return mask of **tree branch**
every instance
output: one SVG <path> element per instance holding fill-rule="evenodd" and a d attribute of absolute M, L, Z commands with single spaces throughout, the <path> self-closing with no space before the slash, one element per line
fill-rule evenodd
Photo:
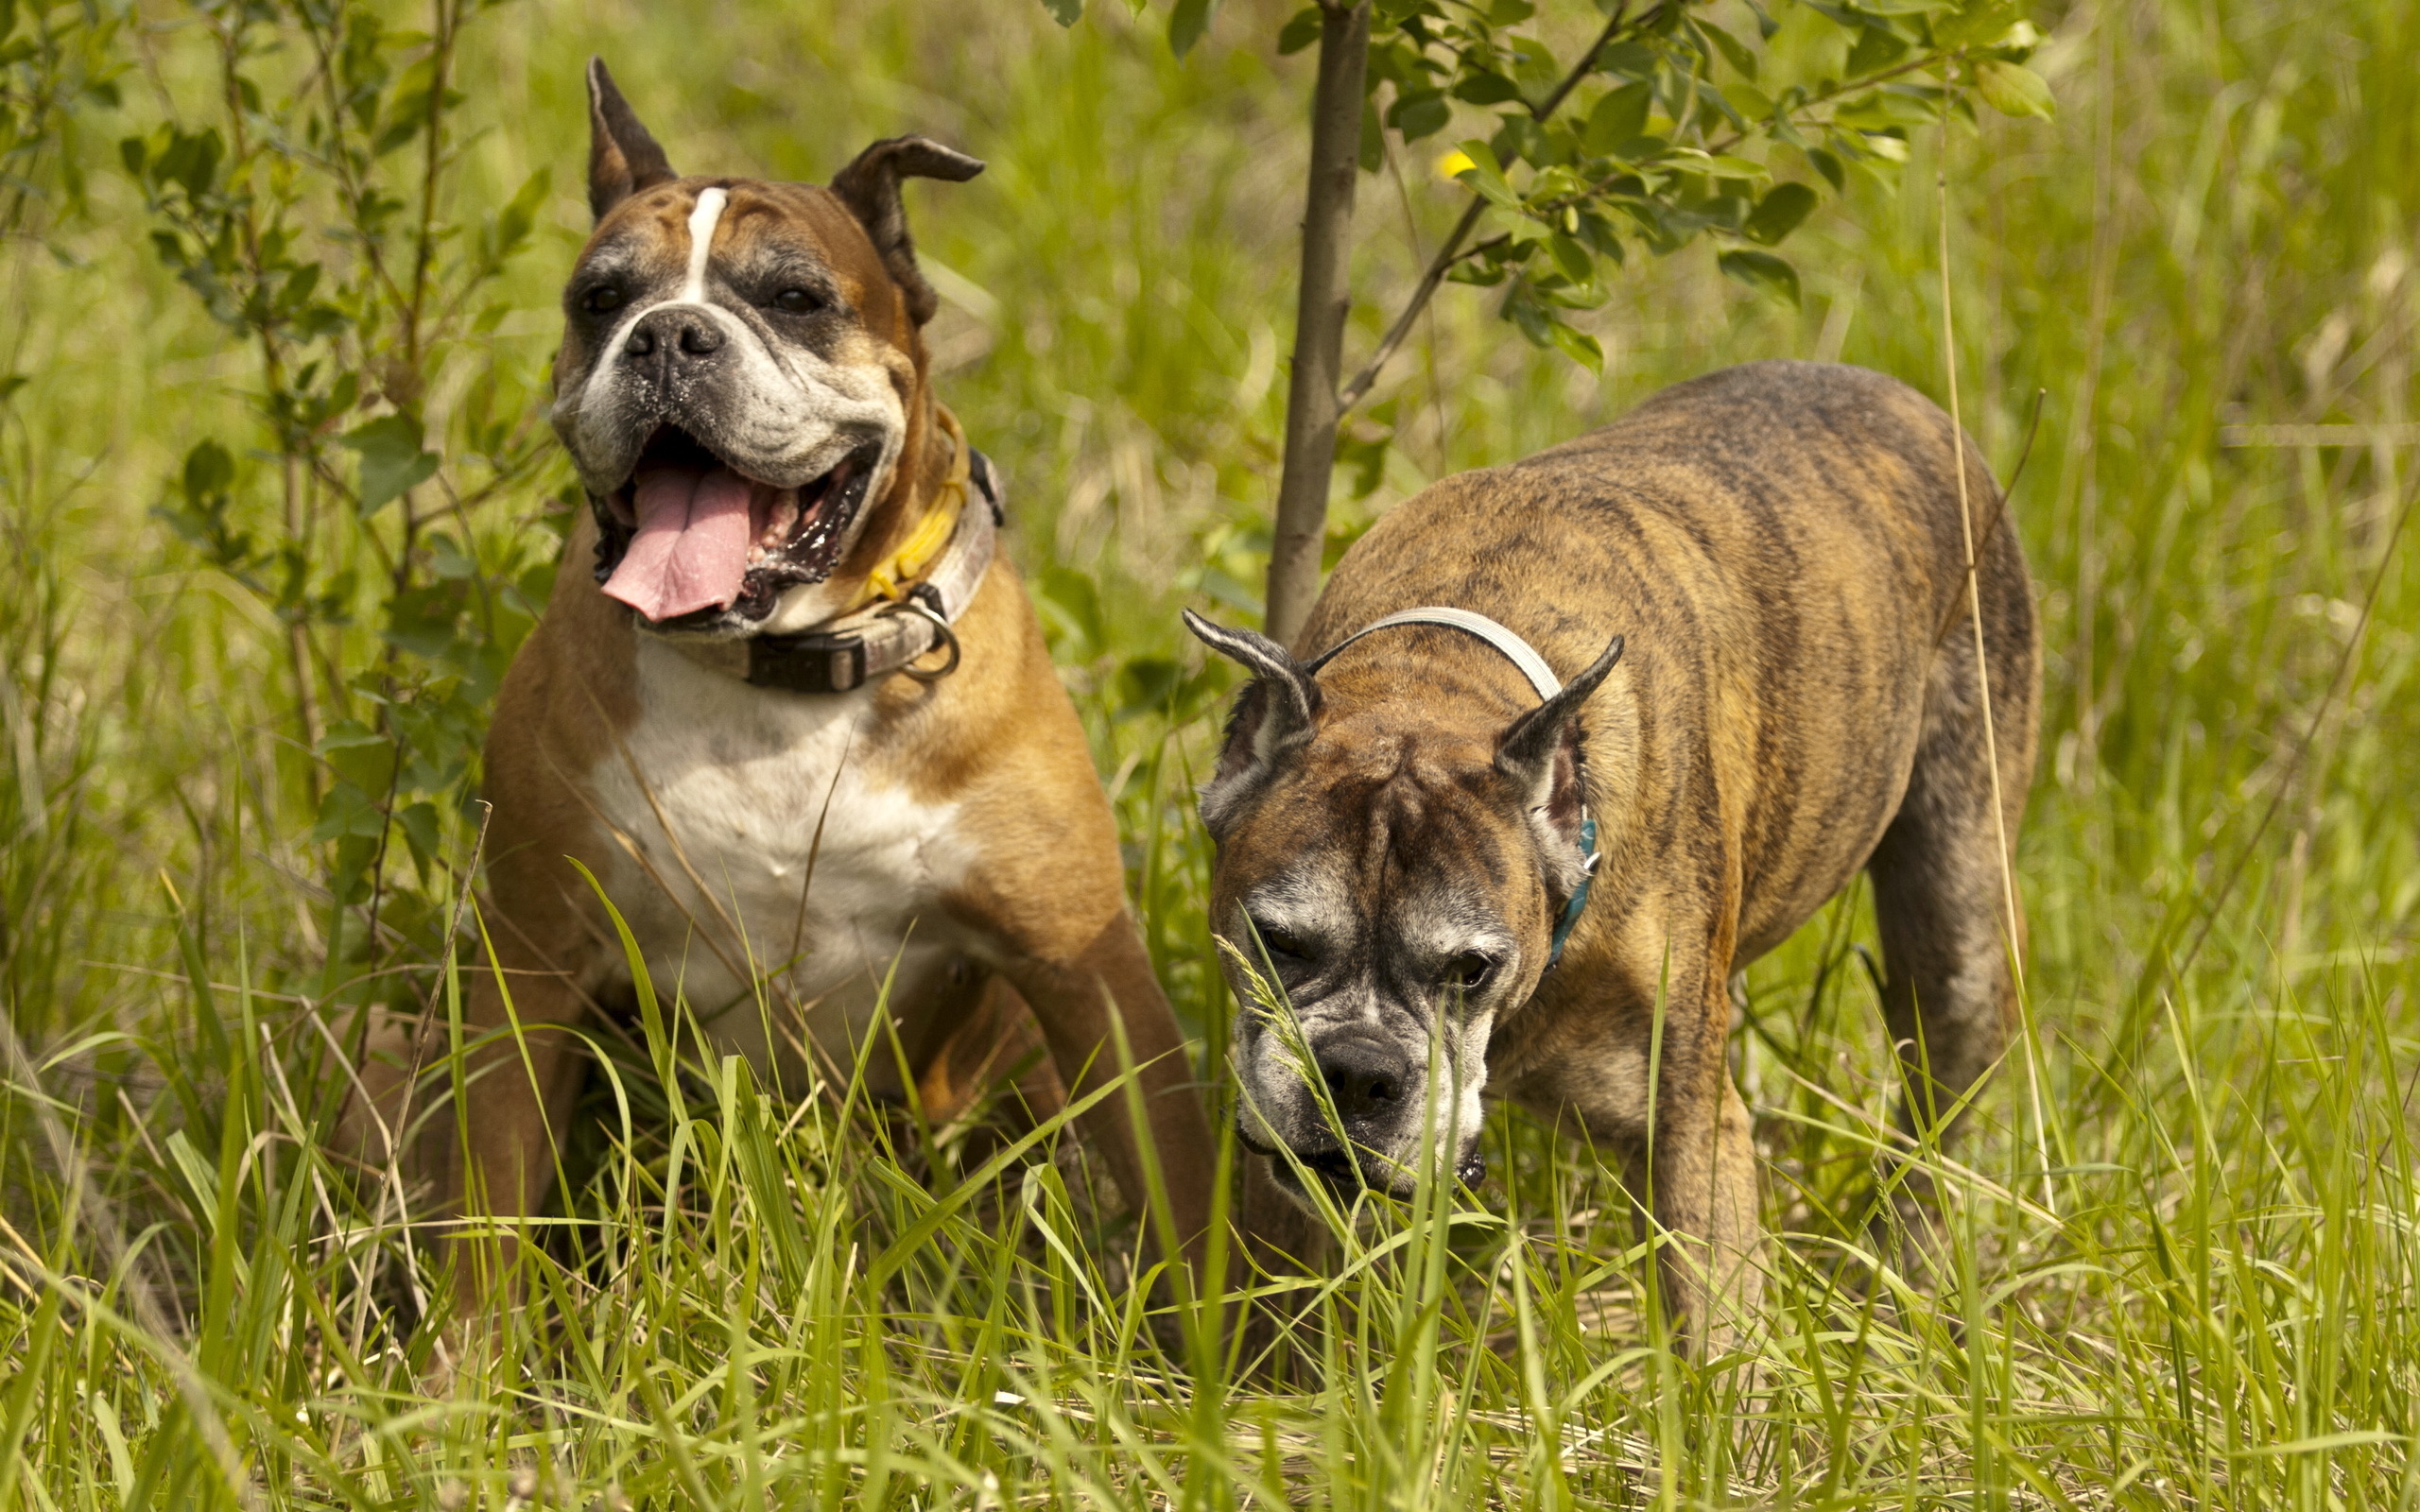
<path fill-rule="evenodd" d="M 1358 163 L 1373 0 L 1360 0 L 1348 8 L 1323 4 L 1300 270 L 1296 332 L 1288 394 L 1284 456 L 1267 584 L 1266 629 L 1279 643 L 1290 643 L 1307 618 L 1319 586 L 1340 408 L 1338 401 L 1342 337 L 1350 299 L 1346 279 L 1350 229 Z"/>
<path fill-rule="evenodd" d="M 1403 310 L 1388 329 L 1371 358 L 1338 395 L 1337 411 L 1340 418 L 1365 397 L 1384 368 L 1408 337 L 1413 324 L 1451 268 L 1467 255 L 1461 246 L 1481 216 L 1487 201 L 1475 196 L 1431 261 Z M 1626 26 L 1628 5 L 1624 0 L 1576 64 L 1545 98 L 1530 107 L 1533 120 L 1542 123 L 1549 119 L 1594 67 L 1604 49 Z M 1661 6 L 1635 24 L 1642 26 L 1661 10 Z"/>

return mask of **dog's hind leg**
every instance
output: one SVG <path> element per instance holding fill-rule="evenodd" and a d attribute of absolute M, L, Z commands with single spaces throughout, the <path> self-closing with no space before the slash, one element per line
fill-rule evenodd
<path fill-rule="evenodd" d="M 1947 631 L 1933 662 L 1911 777 L 1899 809 L 1868 863 L 1884 955 L 1886 1022 L 1903 1065 L 1900 1130 L 1919 1143 L 1948 1141 L 1974 1091 L 2006 1048 L 2015 1003 L 2012 964 L 2023 946 L 2023 915 L 2010 858 L 2032 770 L 2037 673 L 2030 607 L 1996 606 L 1986 577 L 1986 622 L 1990 634 L 1991 722 L 1985 722 L 1971 625 L 1962 615 Z M 1903 1217 L 1917 1219 L 1927 1180 L 1908 1171 L 1898 1208 Z M 2024 593 L 2020 567 L 2014 592 Z"/>

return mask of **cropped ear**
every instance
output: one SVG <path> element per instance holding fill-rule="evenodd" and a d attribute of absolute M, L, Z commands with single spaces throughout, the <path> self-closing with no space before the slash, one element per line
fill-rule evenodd
<path fill-rule="evenodd" d="M 1200 792 L 1200 810 L 1205 828 L 1218 839 L 1246 799 L 1261 787 L 1278 762 L 1309 743 L 1321 705 L 1321 691 L 1315 679 L 1282 645 L 1254 632 L 1219 627 L 1188 610 L 1182 615 L 1188 629 L 1210 647 L 1253 671 L 1255 679 L 1237 697 L 1215 774 Z"/>
<path fill-rule="evenodd" d="M 1525 798 L 1525 807 L 1534 834 L 1550 862 L 1560 897 L 1576 889 L 1587 864 L 1581 838 L 1585 798 L 1581 780 L 1579 711 L 1611 673 L 1624 652 L 1624 638 L 1616 635 L 1599 659 L 1542 704 L 1519 716 L 1499 735 L 1495 765 Z"/>
<path fill-rule="evenodd" d="M 904 136 L 873 143 L 835 178 L 829 187 L 860 222 L 904 296 L 912 319 L 920 326 L 929 321 L 938 308 L 938 297 L 917 266 L 900 195 L 900 180 L 913 176 L 964 182 L 984 171 L 984 163 L 921 136 Z"/>
<path fill-rule="evenodd" d="M 632 194 L 678 179 L 660 146 L 639 121 L 617 87 L 600 57 L 591 57 L 587 72 L 592 133 L 589 170 L 589 198 L 593 214 L 600 221 L 611 208 Z"/>

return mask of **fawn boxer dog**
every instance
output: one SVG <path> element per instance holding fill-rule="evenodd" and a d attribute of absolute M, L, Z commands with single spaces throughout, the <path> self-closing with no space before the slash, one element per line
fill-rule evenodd
<path fill-rule="evenodd" d="M 1242 1140 L 1334 1186 L 1406 1189 L 1422 1163 L 1476 1177 L 1482 1089 L 1570 1123 L 1617 1158 L 1665 1231 L 1664 1290 L 1700 1344 L 1751 1316 L 1758 1294 L 1756 1183 L 1748 1113 L 1725 1066 L 1732 974 L 1781 941 L 1865 868 L 1885 948 L 1885 1015 L 1905 1064 L 1905 1125 L 1945 1128 L 2004 1044 L 2020 915 L 2006 868 L 2032 770 L 2040 657 L 2027 570 L 1990 472 L 1939 408 L 1893 380 L 1852 368 L 1771 361 L 1668 388 L 1615 424 L 1516 464 L 1448 477 L 1384 516 L 1341 559 L 1293 650 L 1189 616 L 1196 634 L 1252 671 L 1200 810 L 1217 847 L 1212 906 L 1221 937 L 1273 977 L 1291 1011 L 1243 1013 L 1236 1039 Z M 1972 539 L 1981 647 L 1968 596 Z"/>
<path fill-rule="evenodd" d="M 992 1077 L 1049 1054 L 1032 1096 L 1084 1095 L 1132 1057 L 1178 1234 L 1156 1237 L 1189 1247 L 1208 1225 L 1212 1142 L 1177 1028 L 1126 906 L 1115 823 L 1019 578 L 994 549 L 997 483 L 931 391 L 921 331 L 938 307 L 902 216 L 903 178 L 971 179 L 982 163 L 918 136 L 875 142 L 828 186 L 677 175 L 598 62 L 591 62 L 590 196 L 596 226 L 568 282 L 552 418 L 590 500 L 543 617 L 505 679 L 486 750 L 488 927 L 499 971 L 474 973 L 464 1140 L 447 1116 L 419 1148 L 445 1206 L 511 1220 L 544 1201 L 584 1066 L 579 1030 L 591 1014 L 627 1012 L 634 981 L 622 943 L 574 859 L 595 875 L 626 919 L 658 992 L 683 995 L 709 1044 L 799 1090 L 816 1068 L 951 1117 Z M 1147 1165 L 1122 1094 L 1100 1101 L 1085 1122 L 1130 1206 L 1144 1210 Z M 367 1067 L 372 1106 L 400 1112 L 412 1067 L 436 1065 L 445 1043 L 441 1022 L 415 1049 L 389 1044 Z M 457 1290 L 472 1310 L 493 1296 L 464 1263 Z"/>

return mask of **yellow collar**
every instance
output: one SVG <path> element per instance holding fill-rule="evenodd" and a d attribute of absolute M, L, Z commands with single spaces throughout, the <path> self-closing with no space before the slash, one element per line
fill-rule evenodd
<path fill-rule="evenodd" d="M 861 597 L 844 613 L 853 614 L 879 602 L 900 602 L 923 578 L 950 541 L 966 504 L 970 488 L 972 453 L 959 421 L 945 406 L 935 404 L 934 414 L 953 446 L 953 457 L 947 474 L 925 503 L 923 515 L 907 538 L 886 559 L 869 572 Z"/>

